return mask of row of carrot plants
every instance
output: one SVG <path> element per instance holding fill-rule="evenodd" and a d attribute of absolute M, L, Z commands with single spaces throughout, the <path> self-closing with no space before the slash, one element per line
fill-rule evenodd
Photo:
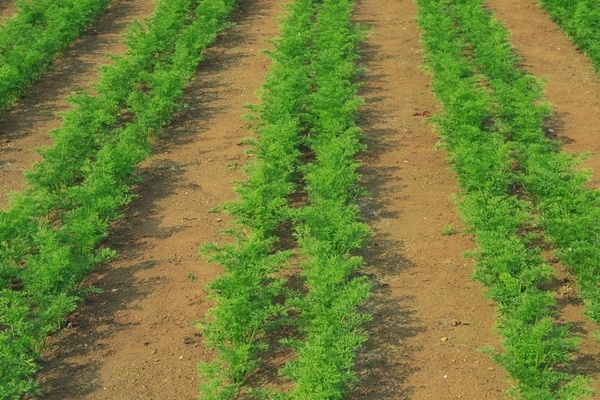
<path fill-rule="evenodd" d="M 184 85 L 189 81 L 202 57 L 202 50 L 214 41 L 234 4 L 233 0 L 170 0 L 159 2 L 152 17 L 145 23 L 132 24 L 127 40 L 129 49 L 125 55 L 114 59 L 114 64 L 103 68 L 99 81 L 89 93 L 79 93 L 71 98 L 74 108 L 65 114 L 63 125 L 52 133 L 55 146 L 42 150 L 43 160 L 27 174 L 28 186 L 24 192 L 13 196 L 9 208 L 0 212 L 0 399 L 18 399 L 24 393 L 38 390 L 32 376 L 38 369 L 36 362 L 42 350 L 45 336 L 60 327 L 67 313 L 73 310 L 83 293 L 77 288 L 81 280 L 96 264 L 112 259 L 114 252 L 99 245 L 109 232 L 110 224 L 121 215 L 121 210 L 132 198 L 131 187 L 137 180 L 135 173 L 138 164 L 151 153 L 152 139 L 169 120 L 173 112 L 179 108 Z"/>
<path fill-rule="evenodd" d="M 4 22 L 0 27 L 0 108 L 5 108 L 11 104 L 43 73 L 59 54 L 67 48 L 71 42 L 82 34 L 87 26 L 96 19 L 107 7 L 111 0 L 64 0 L 59 2 L 52 0 L 38 0 L 36 1 L 16 1 L 17 9 L 14 16 Z"/>
<path fill-rule="evenodd" d="M 490 351 L 495 359 L 506 369 L 516 384 L 510 394 L 522 399 L 576 399 L 592 396 L 587 377 L 572 375 L 567 367 L 577 348 L 577 342 L 568 328 L 557 323 L 557 306 L 553 293 L 545 290 L 555 274 L 541 255 L 542 242 L 554 244 L 559 254 L 571 254 L 572 250 L 557 239 L 558 230 L 565 229 L 569 219 L 578 217 L 580 209 L 594 210 L 595 193 L 584 190 L 585 175 L 574 171 L 574 158 L 558 152 L 558 144 L 545 136 L 543 128 L 544 120 L 551 115 L 549 107 L 544 103 L 541 85 L 531 76 L 517 69 L 518 61 L 510 47 L 506 30 L 483 9 L 480 0 L 449 1 L 419 0 L 419 23 L 423 31 L 422 40 L 427 52 L 427 61 L 433 73 L 434 91 L 444 108 L 444 114 L 435 118 L 462 188 L 460 207 L 463 217 L 473 230 L 479 247 L 475 277 L 488 286 L 488 295 L 497 302 L 499 318 L 497 328 L 502 337 L 503 351 Z M 575 188 L 581 194 L 573 205 L 560 200 L 564 193 Z M 594 295 L 582 289 L 581 294 L 592 303 L 596 301 Z M 590 286 L 597 286 L 598 277 L 589 275 L 578 275 L 591 280 Z M 597 210 L 585 216 L 592 219 Z M 576 274 L 585 269 L 573 268 Z M 586 233 L 593 234 L 595 227 Z"/>
<path fill-rule="evenodd" d="M 236 188 L 239 200 L 224 207 L 236 217 L 237 225 L 230 233 L 236 242 L 224 246 L 204 245 L 203 252 L 222 265 L 225 273 L 207 286 L 216 305 L 207 315 L 202 327 L 206 343 L 217 350 L 218 356 L 213 362 L 200 365 L 201 374 L 205 381 L 200 388 L 200 397 L 207 400 L 235 398 L 248 376 L 260 366 L 259 355 L 267 349 L 267 334 L 275 329 L 281 318 L 287 316 L 287 307 L 275 299 L 282 298 L 287 290 L 282 272 L 289 268 L 288 263 L 293 253 L 279 245 L 278 228 L 290 219 L 289 197 L 297 190 L 295 181 L 300 157 L 301 132 L 305 129 L 304 109 L 310 89 L 308 77 L 308 64 L 311 58 L 311 19 L 313 12 L 313 0 L 298 0 L 288 6 L 288 16 L 281 28 L 281 36 L 274 41 L 276 50 L 270 53 L 273 63 L 260 93 L 261 105 L 254 107 L 254 129 L 260 140 L 251 142 L 254 160 L 245 167 L 249 178 Z"/>
<path fill-rule="evenodd" d="M 205 380 L 201 390 L 202 399 L 230 399 L 238 395 L 249 377 L 265 360 L 270 335 L 281 326 L 287 326 L 289 334 L 278 345 L 292 349 L 293 357 L 279 372 L 290 379 L 294 386 L 287 391 L 252 387 L 249 391 L 257 397 L 284 399 L 339 399 L 347 392 L 349 384 L 356 379 L 353 367 L 356 350 L 366 338 L 361 326 L 370 317 L 357 311 L 358 306 L 368 297 L 371 285 L 358 275 L 364 261 L 351 253 L 360 248 L 369 231 L 360 221 L 358 208 L 353 201 L 358 193 L 355 154 L 363 148 L 360 142 L 362 135 L 354 122 L 357 107 L 363 102 L 356 96 L 356 47 L 362 32 L 349 21 L 353 3 L 349 1 L 325 1 L 297 0 L 290 5 L 272 56 L 273 64 L 261 94 L 261 105 L 255 108 L 257 138 L 254 142 L 255 159 L 247 168 L 249 179 L 238 187 L 239 201 L 226 207 L 238 220 L 232 234 L 238 241 L 231 245 L 206 247 L 212 258 L 223 265 L 225 273 L 209 286 L 216 305 L 202 325 L 208 342 L 218 350 L 219 357 L 211 363 L 200 366 Z M 291 276 L 298 278 L 290 285 Z"/>
<path fill-rule="evenodd" d="M 577 46 L 591 59 L 596 71 L 600 72 L 600 29 L 598 29 L 598 22 L 600 19 L 600 4 L 594 0 L 574 0 L 570 1 L 556 0 L 540 0 L 541 5 L 545 8 L 550 15 L 572 39 Z"/>
<path fill-rule="evenodd" d="M 287 397 L 291 399 L 341 399 L 356 379 L 353 367 L 357 350 L 367 337 L 361 326 L 371 317 L 356 310 L 370 294 L 370 283 L 359 273 L 364 265 L 362 258 L 352 253 L 361 248 L 370 231 L 360 220 L 360 211 L 354 200 L 359 193 L 356 154 L 363 149 L 362 133 L 355 123 L 357 110 L 363 101 L 357 95 L 357 86 L 354 82 L 358 72 L 355 63 L 358 58 L 357 45 L 362 36 L 361 30 L 350 22 L 353 1 L 336 1 L 323 1 L 313 27 L 314 55 L 311 65 L 311 75 L 314 79 L 314 91 L 309 98 L 308 109 L 309 132 L 305 142 L 314 160 L 304 166 L 302 170 L 308 204 L 297 209 L 294 222 L 294 228 L 300 252 L 302 272 L 306 293 L 291 304 L 299 314 L 298 324 L 301 336 L 299 340 L 290 342 L 297 357 L 282 370 L 297 384 Z"/>

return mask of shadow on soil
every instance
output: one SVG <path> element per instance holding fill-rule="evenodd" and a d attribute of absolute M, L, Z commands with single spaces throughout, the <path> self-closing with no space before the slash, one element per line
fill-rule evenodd
<path fill-rule="evenodd" d="M 368 267 L 367 272 L 371 274 L 375 283 L 371 298 L 365 306 L 364 311 L 372 314 L 372 321 L 367 325 L 368 339 L 358 355 L 355 368 L 360 381 L 354 385 L 346 399 L 393 400 L 409 399 L 414 389 L 404 385 L 405 380 L 419 368 L 413 354 L 419 350 L 404 343 L 406 339 L 417 335 L 426 329 L 419 324 L 416 314 L 411 308 L 412 298 L 393 292 L 385 281 L 396 276 L 413 267 L 413 263 L 404 256 L 404 243 L 380 231 L 375 230 L 371 239 L 362 255 Z M 360 80 L 365 83 L 359 94 L 367 101 L 359 115 L 358 124 L 366 135 L 365 142 L 367 149 L 360 157 L 362 179 L 361 184 L 370 194 L 359 200 L 365 221 L 371 226 L 380 219 L 398 219 L 402 216 L 390 210 L 389 204 L 394 201 L 394 193 L 402 192 L 405 185 L 394 176 L 400 167 L 379 167 L 376 162 L 382 155 L 392 153 L 405 145 L 396 140 L 397 130 L 388 128 L 382 121 L 389 121 L 392 117 L 374 105 L 387 99 L 381 95 L 382 91 L 377 82 L 385 81 L 384 76 L 365 71 Z M 376 67 L 382 56 L 379 48 L 364 42 L 360 48 L 363 66 L 371 70 L 382 70 Z"/>
<path fill-rule="evenodd" d="M 544 121 L 544 134 L 550 139 L 556 141 L 562 145 L 574 143 L 574 140 L 565 135 L 565 123 L 564 121 L 567 114 L 565 113 L 555 112 L 552 116 L 548 118 Z"/>
<path fill-rule="evenodd" d="M 104 342 L 115 332 L 128 329 L 138 323 L 117 321 L 116 313 L 127 307 L 136 300 L 145 297 L 159 283 L 151 281 L 142 282 L 134 277 L 138 271 L 152 267 L 152 262 L 143 262 L 124 268 L 112 269 L 110 265 L 104 265 L 96 269 L 87 281 L 87 284 L 101 289 L 102 293 L 88 295 L 75 312 L 68 317 L 65 328 L 47 339 L 47 352 L 41 364 L 42 370 L 40 379 L 43 395 L 38 398 L 55 399 L 78 398 L 102 389 L 98 373 L 101 361 L 96 358 L 111 354 Z M 93 362 L 86 360 L 95 354 Z M 114 276 L 116 271 L 120 274 L 118 278 Z"/>
<path fill-rule="evenodd" d="M 42 369 L 38 377 L 45 400 L 59 400 L 80 398 L 102 390 L 101 369 L 104 357 L 111 353 L 105 342 L 118 332 L 133 328 L 140 323 L 118 321 L 119 311 L 135 309 L 137 303 L 165 283 L 166 279 L 159 277 L 142 281 L 135 274 L 154 267 L 159 260 L 146 259 L 141 263 L 146 249 L 143 238 L 149 237 L 166 238 L 176 233 L 178 228 L 164 229 L 161 225 L 159 202 L 184 187 L 190 187 L 181 178 L 187 166 L 200 161 L 195 159 L 189 163 L 179 164 L 174 162 L 150 160 L 138 173 L 144 179 L 134 190 L 135 198 L 125 211 L 125 216 L 114 227 L 104 244 L 118 251 L 119 259 L 110 264 L 97 267 L 81 286 L 102 288 L 102 293 L 88 295 L 77 310 L 67 320 L 67 327 L 49 338 L 47 350 L 41 365 Z M 207 51 L 205 59 L 200 65 L 194 81 L 186 88 L 183 101 L 189 106 L 177 114 L 154 145 L 156 153 L 175 152 L 187 144 L 199 139 L 214 117 L 221 112 L 214 102 L 227 95 L 229 88 L 219 82 L 216 77 L 246 55 L 240 52 L 224 58 L 223 49 L 235 49 L 250 37 L 243 29 L 233 28 L 221 33 L 214 47 Z M 239 27 L 250 23 L 250 18 L 261 12 L 260 0 L 243 2 L 230 19 Z"/>
<path fill-rule="evenodd" d="M 423 328 L 418 325 L 413 311 L 406 307 L 413 299 L 405 297 L 390 296 L 390 291 L 385 288 L 376 287 L 370 300 L 366 306 L 366 311 L 372 314 L 373 320 L 366 326 L 369 339 L 358 354 L 355 370 L 357 371 L 360 381 L 352 387 L 351 392 L 345 399 L 349 400 L 370 399 L 376 400 L 393 399 L 409 399 L 414 390 L 410 387 L 405 387 L 404 382 L 406 378 L 418 369 L 417 362 L 412 354 L 420 350 L 403 344 L 405 340 L 422 332 Z"/>

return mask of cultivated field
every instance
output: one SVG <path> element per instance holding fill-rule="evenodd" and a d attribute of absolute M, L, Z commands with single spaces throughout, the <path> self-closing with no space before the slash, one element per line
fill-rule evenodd
<path fill-rule="evenodd" d="M 351 399 L 600 399 L 600 126 L 596 122 L 600 113 L 600 5 L 594 0 L 400 0 L 396 1 L 336 0 L 75 0 L 0 1 L 0 322 L 0 399 Z"/>

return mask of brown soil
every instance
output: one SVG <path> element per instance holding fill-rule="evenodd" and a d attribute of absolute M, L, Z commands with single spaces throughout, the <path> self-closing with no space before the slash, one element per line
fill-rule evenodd
<path fill-rule="evenodd" d="M 240 141 L 249 135 L 241 118 L 246 102 L 257 102 L 253 92 L 259 88 L 270 62 L 261 51 L 269 46 L 263 41 L 277 35 L 276 17 L 282 10 L 277 0 L 244 1 L 233 17 L 236 26 L 228 30 L 208 52 L 194 82 L 186 90 L 187 109 L 179 113 L 156 145 L 156 155 L 140 168 L 145 180 L 135 191 L 138 195 L 106 243 L 120 253 L 118 261 L 97 268 L 86 282 L 104 290 L 90 296 L 69 319 L 67 328 L 50 338 L 40 378 L 45 399 L 197 399 L 197 363 L 212 356 L 193 324 L 209 307 L 203 287 L 221 271 L 197 255 L 200 243 L 227 240 L 219 231 L 230 226 L 226 216 L 209 212 L 215 206 L 235 197 L 230 182 L 243 176 L 237 170 L 248 158 Z M 438 138 L 425 117 L 436 112 L 436 104 L 430 92 L 428 77 L 419 69 L 422 59 L 415 18 L 417 9 L 411 0 L 391 2 L 358 0 L 354 20 L 372 26 L 372 34 L 362 46 L 363 63 L 367 68 L 361 93 L 367 101 L 360 114 L 360 124 L 367 136 L 368 150 L 361 156 L 363 183 L 372 193 L 361 200 L 365 218 L 375 233 L 364 255 L 377 286 L 367 308 L 375 317 L 368 327 L 370 339 L 359 355 L 358 372 L 361 378 L 347 399 L 502 399 L 508 386 L 505 372 L 476 349 L 500 344 L 493 330 L 495 315 L 493 303 L 483 297 L 484 289 L 470 279 L 473 264 L 462 255 L 476 245 L 465 231 L 450 197 L 459 190 L 442 151 L 435 149 Z M 497 1 L 511 13 L 517 48 L 521 51 L 516 32 L 532 28 L 525 40 L 528 46 L 539 49 L 561 40 L 560 49 L 570 48 L 567 39 L 554 28 L 537 28 L 530 18 L 520 19 L 518 1 Z M 566 113 L 560 136 L 574 137 L 574 123 L 597 113 L 598 107 L 577 95 L 586 91 L 570 90 L 568 98 L 554 104 Z M 72 66 L 57 83 L 71 76 L 87 80 L 93 78 Z M 568 110 L 573 104 L 592 104 L 586 116 Z M 10 139 L 16 141 L 25 129 L 30 129 L 35 120 L 23 122 Z M 587 150 L 594 150 L 597 144 L 574 138 L 570 146 L 579 143 Z M 37 107 L 52 113 L 60 106 L 39 102 Z M 580 79 L 573 78 L 571 89 L 579 85 L 594 91 Z M 582 359 L 579 369 L 598 372 Z M 596 80 L 591 69 L 587 71 L 590 80 Z M 113 18 L 124 17 L 113 9 Z M 20 154 L 31 148 L 22 144 Z M 45 90 L 58 92 L 51 84 Z M 568 74 L 555 76 L 564 81 Z"/>
<path fill-rule="evenodd" d="M 126 26 L 133 21 L 142 19 L 151 14 L 155 3 L 151 0 L 120 0 L 113 2 L 94 24 L 89 27 L 86 33 L 72 44 L 65 54 L 56 60 L 47 74 L 30 88 L 24 96 L 11 108 L 0 112 L 0 207 L 6 207 L 8 203 L 8 193 L 22 190 L 24 186 L 23 172 L 41 158 L 33 150 L 38 147 L 51 144 L 50 131 L 60 126 L 61 120 L 57 113 L 68 110 L 70 105 L 65 98 L 74 91 L 97 80 L 98 66 L 109 63 L 108 53 L 118 54 L 125 50 L 122 35 L 127 32 Z"/>

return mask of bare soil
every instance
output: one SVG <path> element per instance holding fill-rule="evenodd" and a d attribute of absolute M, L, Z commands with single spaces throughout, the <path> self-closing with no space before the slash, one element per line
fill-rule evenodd
<path fill-rule="evenodd" d="M 49 338 L 40 379 L 44 396 L 48 400 L 79 399 L 197 399 L 197 362 L 212 358 L 193 322 L 201 317 L 210 305 L 203 286 L 222 271 L 197 255 L 200 243 L 228 240 L 219 231 L 230 226 L 228 216 L 211 213 L 212 208 L 236 197 L 229 182 L 243 177 L 238 170 L 249 159 L 239 141 L 250 135 L 241 116 L 245 114 L 244 104 L 258 101 L 254 94 L 262 82 L 270 63 L 262 51 L 271 47 L 263 41 L 277 35 L 276 16 L 282 12 L 279 0 L 247 0 L 234 13 L 235 26 L 225 32 L 208 52 L 184 98 L 190 106 L 179 113 L 156 145 L 156 155 L 142 166 L 143 183 L 135 189 L 136 197 L 106 243 L 121 254 L 117 261 L 97 268 L 85 283 L 103 289 L 101 293 L 89 295 L 75 314 L 70 317 L 66 328 Z M 367 150 L 361 156 L 363 184 L 371 193 L 361 200 L 364 217 L 375 233 L 363 254 L 377 286 L 366 308 L 374 316 L 368 327 L 370 338 L 358 357 L 357 371 L 361 379 L 347 399 L 502 399 L 508 386 L 505 372 L 477 350 L 485 346 L 500 347 L 493 329 L 495 314 L 493 303 L 484 297 L 484 287 L 471 280 L 472 262 L 462 254 L 476 246 L 458 217 L 451 196 L 459 191 L 443 150 L 436 150 L 437 136 L 427 117 L 437 111 L 428 76 L 419 68 L 423 61 L 416 22 L 416 8 L 412 0 L 382 1 L 358 0 L 354 20 L 371 26 L 373 32 L 361 47 L 362 63 L 367 69 L 361 94 L 366 100 L 359 122 L 366 135 Z M 590 65 L 535 5 L 534 1 L 498 0 L 488 2 L 502 22 L 507 23 L 527 69 L 548 79 L 548 96 L 562 118 L 559 133 L 568 151 L 597 150 L 592 122 L 599 112 L 597 78 Z M 25 140 L 49 141 L 42 133 L 58 122 L 38 122 L 60 109 L 63 80 L 81 79 L 79 86 L 94 79 L 95 73 L 80 69 L 81 58 L 115 51 L 114 42 L 108 40 L 82 51 L 46 85 L 39 87 L 9 114 L 0 117 L 2 128 L 0 154 L 1 184 L 19 188 L 11 180 L 36 157 L 21 161 L 16 159 L 36 145 Z M 116 2 L 105 22 L 94 29 L 108 33 L 140 3 Z M 598 378 L 597 350 L 590 346 L 576 367 Z M 581 304 L 572 303 L 572 316 L 581 312 Z M 44 110 L 26 122 L 28 111 Z M 593 156 L 588 164 L 597 171 Z"/>

